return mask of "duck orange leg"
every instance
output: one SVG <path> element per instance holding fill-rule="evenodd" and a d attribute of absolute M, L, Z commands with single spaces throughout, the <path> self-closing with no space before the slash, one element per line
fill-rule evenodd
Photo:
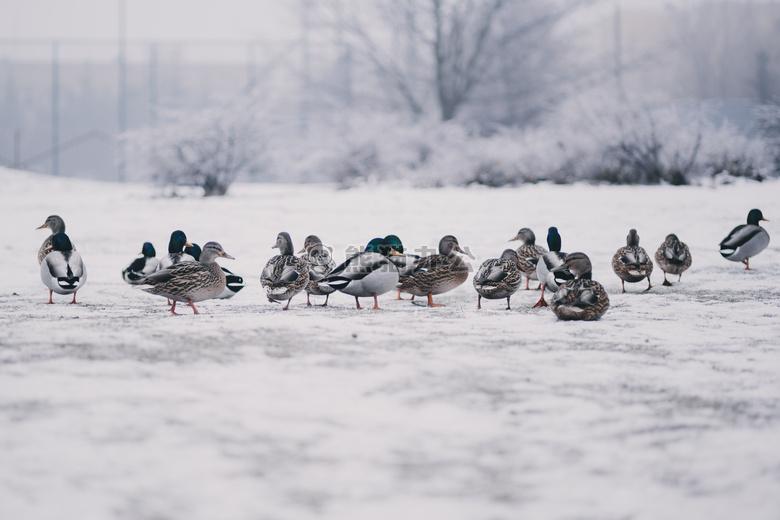
<path fill-rule="evenodd" d="M 543 285 L 542 288 L 542 292 L 540 298 L 540 300 L 531 308 L 543 307 L 547 307 L 548 305 L 544 299 L 544 293 L 547 285 Z"/>
<path fill-rule="evenodd" d="M 378 305 L 377 294 L 375 293 L 373 293 L 374 302 L 374 306 L 373 309 L 380 309 L 380 307 Z"/>
<path fill-rule="evenodd" d="M 53 304 L 52 296 L 54 291 L 50 290 L 50 297 L 48 302 L 43 302 L 46 304 Z"/>
<path fill-rule="evenodd" d="M 481 296 L 482 295 L 478 294 L 478 302 L 477 309 L 481 309 Z"/>
<path fill-rule="evenodd" d="M 749 258 L 746 259 L 741 262 L 744 263 L 746 266 L 745 270 L 755 270 L 749 267 Z"/>
<path fill-rule="evenodd" d="M 361 308 L 358 297 L 356 295 L 355 297 L 356 303 L 356 307 L 357 309 L 361 309 Z"/>
<path fill-rule="evenodd" d="M 74 292 L 73 300 L 69 303 L 74 304 L 78 304 L 82 302 L 77 302 L 76 299 L 77 292 L 78 291 Z"/>
<path fill-rule="evenodd" d="M 437 304 L 433 302 L 432 297 L 432 293 L 429 292 L 427 296 L 428 298 L 428 306 L 431 307 L 442 307 L 446 305 L 444 304 Z"/>
<path fill-rule="evenodd" d="M 653 286 L 652 286 L 649 275 L 647 278 L 648 280 L 648 286 L 645 290 L 645 292 L 649 291 Z"/>
<path fill-rule="evenodd" d="M 666 274 L 667 274 L 665 270 L 664 272 L 664 281 L 662 285 L 667 286 L 672 286 L 673 284 L 667 280 Z"/>
<path fill-rule="evenodd" d="M 506 310 L 511 310 L 510 300 L 511 296 L 508 296 L 507 299 L 507 306 Z"/>
<path fill-rule="evenodd" d="M 195 306 L 193 301 L 191 300 L 189 300 L 188 305 L 193 309 L 194 313 L 195 314 L 199 314 L 199 313 Z M 289 306 L 289 301 L 288 304 Z"/>

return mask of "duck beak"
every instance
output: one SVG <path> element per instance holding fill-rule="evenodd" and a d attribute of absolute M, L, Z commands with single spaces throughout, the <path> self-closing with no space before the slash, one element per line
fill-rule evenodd
<path fill-rule="evenodd" d="M 762 221 L 769 221 L 769 219 L 763 218 L 759 219 Z"/>
<path fill-rule="evenodd" d="M 50 245 L 45 248 L 46 251 L 49 251 L 53 249 L 53 245 Z"/>
<path fill-rule="evenodd" d="M 186 242 L 185 245 L 187 247 L 194 247 L 193 244 L 192 244 L 188 242 Z"/>
<path fill-rule="evenodd" d="M 519 236 L 515 236 L 515 237 L 509 240 L 510 241 L 508 242 L 517 241 L 520 239 Z"/>
<path fill-rule="evenodd" d="M 297 252 L 296 254 L 302 254 L 306 252 L 305 246 L 304 248 Z M 276 247 L 275 245 L 274 247 Z"/>
<path fill-rule="evenodd" d="M 404 254 L 400 253 L 396 250 L 393 248 L 392 247 L 388 255 L 395 256 L 405 256 Z"/>
<path fill-rule="evenodd" d="M 270 248 L 274 249 L 279 247 L 277 246 L 279 245 L 275 244 Z"/>
<path fill-rule="evenodd" d="M 223 251 L 220 255 L 222 257 L 229 259 L 235 260 L 236 259 L 232 256 Z"/>
<path fill-rule="evenodd" d="M 475 260 L 475 258 L 470 252 L 462 250 L 458 245 L 457 247 L 456 245 L 455 250 L 469 257 L 470 259 Z"/>
<path fill-rule="evenodd" d="M 47 226 L 45 223 L 39 227 L 35 228 L 36 230 L 43 229 L 47 228 Z"/>

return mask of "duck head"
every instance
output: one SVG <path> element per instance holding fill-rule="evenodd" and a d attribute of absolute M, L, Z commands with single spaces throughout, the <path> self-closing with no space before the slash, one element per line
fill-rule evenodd
<path fill-rule="evenodd" d="M 760 221 L 769 221 L 763 217 L 761 210 L 757 209 L 752 209 L 748 214 L 747 223 L 753 225 L 758 225 Z"/>
<path fill-rule="evenodd" d="M 446 235 L 440 240 L 439 245 L 439 254 L 446 256 L 450 255 L 454 251 L 466 255 L 473 260 L 474 256 L 470 253 L 465 251 L 460 248 L 457 238 L 452 235 Z"/>
<path fill-rule="evenodd" d="M 200 255 L 200 262 L 207 263 L 213 261 L 216 257 L 221 257 L 229 259 L 236 259 L 225 252 L 220 244 L 212 241 L 205 244 Z"/>
<path fill-rule="evenodd" d="M 627 237 L 627 246 L 631 247 L 632 246 L 636 247 L 639 246 L 639 236 L 636 230 L 637 229 L 631 229 L 628 234 Z"/>
<path fill-rule="evenodd" d="M 68 236 L 64 233 L 60 232 L 55 234 L 52 238 L 52 242 L 48 249 L 61 252 L 70 251 L 74 248 Z"/>
<path fill-rule="evenodd" d="M 180 230 L 175 230 L 171 235 L 168 248 L 169 254 L 175 254 L 183 252 L 184 248 L 187 246 L 193 246 L 187 240 L 187 238 L 184 232 Z"/>
<path fill-rule="evenodd" d="M 527 228 L 521 228 L 518 232 L 515 237 L 508 241 L 515 241 L 519 240 L 523 242 L 523 244 L 528 245 L 535 245 L 535 234 L 531 229 Z"/>
<path fill-rule="evenodd" d="M 201 247 L 197 243 L 193 243 L 185 247 L 184 250 L 185 253 L 188 254 L 197 260 L 199 260 L 202 253 Z"/>
<path fill-rule="evenodd" d="M 504 261 L 510 261 L 516 265 L 518 261 L 518 257 L 517 252 L 513 249 L 505 249 L 502 253 L 499 259 L 503 262 Z"/>
<path fill-rule="evenodd" d="M 556 227 L 549 227 L 547 237 L 547 242 L 549 251 L 561 252 L 562 242 L 561 237 Z"/>
<path fill-rule="evenodd" d="M 308 253 L 313 254 L 319 253 L 323 250 L 323 245 L 321 239 L 315 235 L 310 235 L 306 237 L 304 243 L 304 247 L 297 253 L 300 254 L 308 252 Z"/>
<path fill-rule="evenodd" d="M 403 256 L 402 254 L 395 250 L 387 240 L 383 238 L 375 238 L 370 240 L 366 246 L 365 252 L 372 252 L 381 254 L 385 256 Z"/>
<path fill-rule="evenodd" d="M 154 247 L 153 247 L 152 243 L 148 242 L 145 242 L 142 247 L 141 253 L 140 254 L 148 258 L 153 258 L 156 256 L 156 252 Z"/>
<path fill-rule="evenodd" d="M 65 232 L 65 225 L 64 221 L 60 216 L 56 215 L 51 215 L 45 220 L 44 224 L 35 229 L 50 229 L 52 232 L 52 234 L 63 233 Z"/>
<path fill-rule="evenodd" d="M 568 254 L 563 264 L 551 270 L 551 272 L 555 273 L 567 270 L 574 274 L 577 279 L 591 278 L 592 274 L 592 265 L 588 256 L 581 252 Z"/>
<path fill-rule="evenodd" d="M 292 240 L 290 234 L 286 232 L 280 232 L 277 236 L 276 242 L 271 248 L 278 248 L 280 252 L 280 255 L 287 256 L 292 256 L 294 250 Z"/>
<path fill-rule="evenodd" d="M 393 234 L 386 236 L 384 240 L 386 240 L 391 246 L 391 247 L 399 253 L 404 253 L 404 248 L 402 243 L 399 237 Z"/>

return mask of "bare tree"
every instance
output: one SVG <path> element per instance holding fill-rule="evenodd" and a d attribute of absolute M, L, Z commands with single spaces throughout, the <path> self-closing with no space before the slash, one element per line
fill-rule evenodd
<path fill-rule="evenodd" d="M 485 104 L 515 102 L 519 96 L 532 96 L 549 87 L 554 60 L 544 59 L 556 45 L 553 27 L 574 8 L 591 2 L 587 0 L 567 0 L 539 2 L 535 0 L 378 0 L 363 10 L 354 10 L 347 14 L 338 9 L 337 20 L 356 55 L 371 67 L 380 81 L 399 103 L 415 115 L 422 115 L 430 104 L 434 104 L 442 121 L 452 120 L 471 103 Z"/>

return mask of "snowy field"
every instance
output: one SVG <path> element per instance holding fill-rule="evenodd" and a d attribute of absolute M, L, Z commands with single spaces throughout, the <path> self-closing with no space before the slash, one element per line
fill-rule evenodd
<path fill-rule="evenodd" d="M 779 519 L 780 511 L 780 211 L 778 182 L 710 187 L 611 187 L 534 185 L 515 189 L 360 189 L 340 192 L 324 186 L 235 185 L 226 198 L 160 198 L 152 187 L 59 179 L 0 169 L 3 267 L 0 289 L 0 510 L 1 519 L 367 519 Z M 503 301 L 484 301 L 479 312 L 471 281 L 436 299 L 447 307 L 431 309 L 381 297 L 382 310 L 354 309 L 354 299 L 336 292 L 327 308 L 300 306 L 306 296 L 297 296 L 288 312 L 264 299 L 258 277 L 279 231 L 289 231 L 298 250 L 307 234 L 318 234 L 341 262 L 348 247 L 361 246 L 375 236 L 397 233 L 408 248 L 435 247 L 443 234 L 454 234 L 476 257 L 472 267 L 499 255 L 521 226 L 533 228 L 541 244 L 550 225 L 560 228 L 564 251 L 586 251 L 610 296 L 611 308 L 599 322 L 558 322 L 549 309 L 530 309 L 540 293 L 520 290 L 507 312 Z M 119 273 L 150 240 L 162 255 L 174 229 L 183 229 L 194 242 L 218 241 L 236 260 L 219 262 L 244 277 L 248 286 L 232 300 L 201 302 L 197 316 L 181 305 L 182 316 L 171 316 L 163 299 L 126 286 Z M 694 264 L 673 287 L 664 287 L 658 266 L 648 294 L 643 283 L 628 285 L 624 295 L 609 263 L 632 226 L 638 230 L 642 244 L 651 254 L 672 231 L 690 246 Z M 88 268 L 88 280 L 75 306 L 63 295 L 47 306 L 48 292 L 40 281 L 36 252 L 49 231 L 36 229 L 51 214 L 59 214 Z M 719 257 L 716 244 L 755 207 L 762 209 L 773 242 L 751 262 L 754 273 Z"/>

